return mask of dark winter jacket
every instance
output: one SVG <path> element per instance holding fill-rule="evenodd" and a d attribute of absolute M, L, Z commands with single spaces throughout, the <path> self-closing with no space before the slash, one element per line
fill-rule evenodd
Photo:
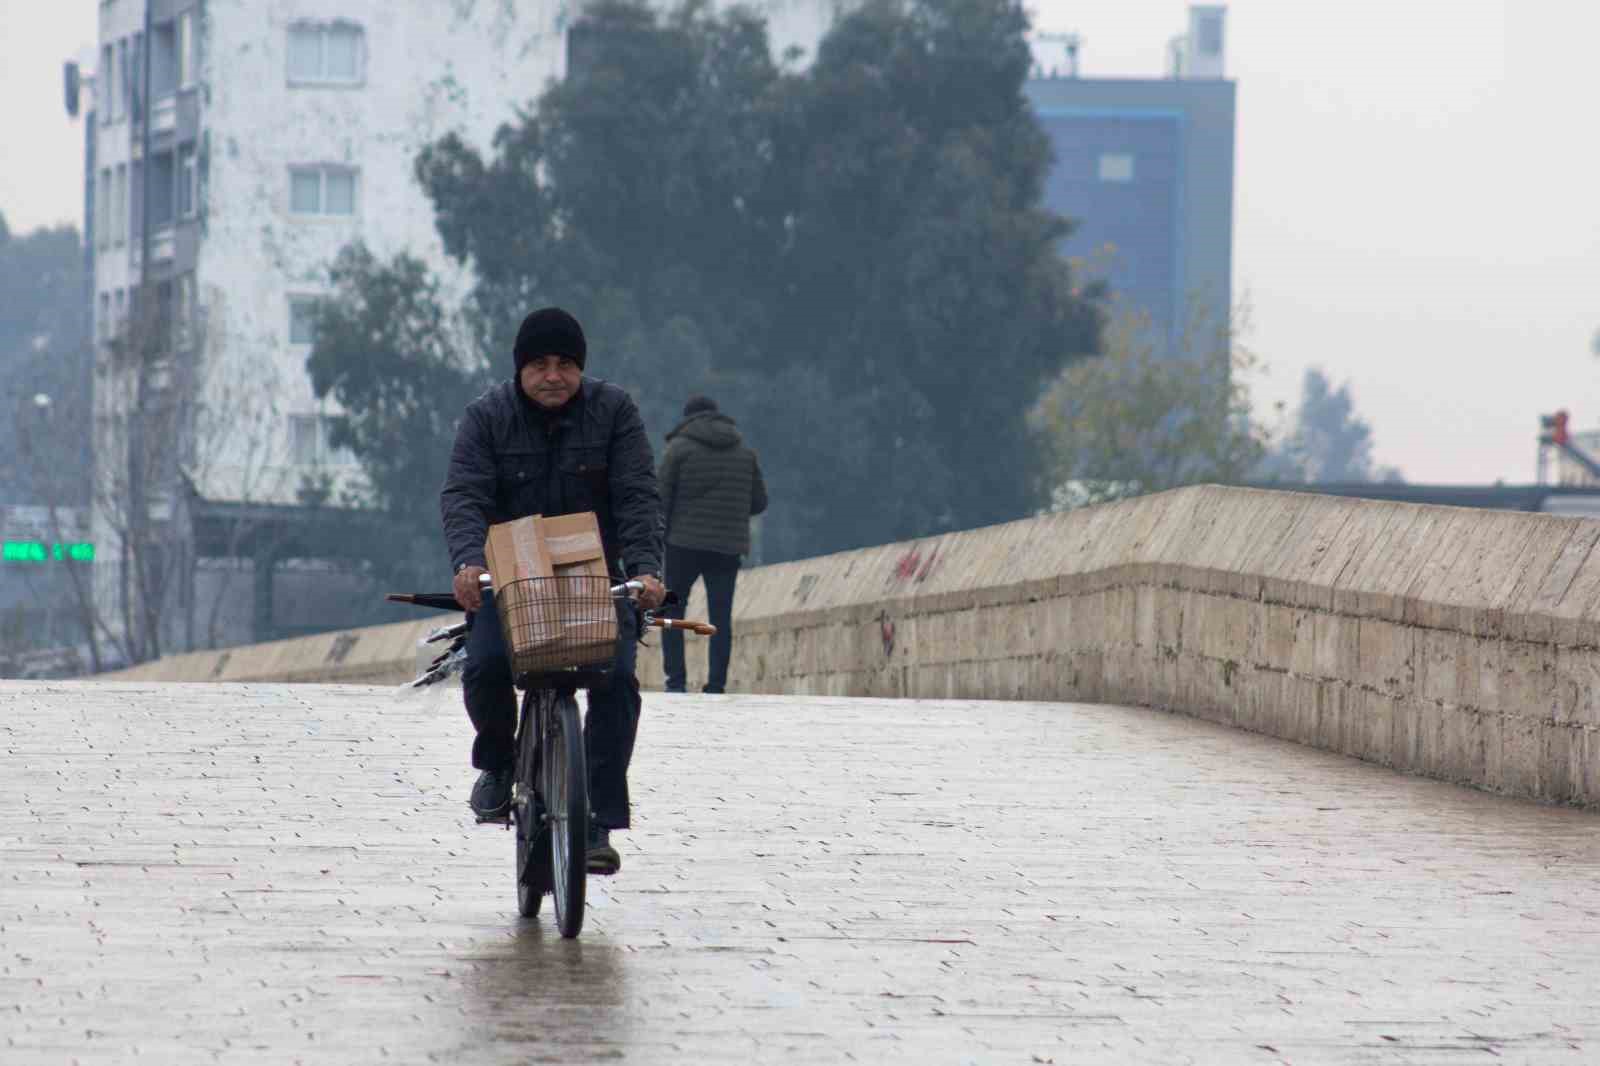
<path fill-rule="evenodd" d="M 512 380 L 499 383 L 468 405 L 460 423 L 440 500 L 445 536 L 452 565 L 485 565 L 484 545 L 488 525 L 530 515 L 552 516 L 593 511 L 597 514 L 608 561 L 614 575 L 661 574 L 660 500 L 650 444 L 636 405 L 624 390 L 610 383 L 585 377 L 578 395 L 557 413 L 547 413 L 526 398 Z"/>
<path fill-rule="evenodd" d="M 660 475 L 669 545 L 739 556 L 750 551 L 749 518 L 767 509 L 766 490 L 756 454 L 745 445 L 733 419 L 712 411 L 690 417 L 668 434 Z"/>

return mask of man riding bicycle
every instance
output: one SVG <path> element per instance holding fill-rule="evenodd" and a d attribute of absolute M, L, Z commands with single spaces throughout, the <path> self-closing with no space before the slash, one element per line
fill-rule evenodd
<path fill-rule="evenodd" d="M 597 516 L 612 579 L 633 578 L 643 583 L 638 605 L 650 610 L 662 604 L 660 501 L 651 447 L 636 404 L 621 387 L 585 376 L 586 340 L 577 319 L 559 308 L 544 308 L 526 316 L 514 342 L 515 377 L 493 387 L 467 406 L 458 430 L 440 500 L 445 535 L 454 571 L 453 593 L 472 618 L 462 673 L 464 701 L 476 733 L 471 762 L 481 773 L 471 793 L 471 807 L 482 818 L 498 818 L 508 809 L 512 792 L 517 703 L 509 659 L 497 612 L 483 608 L 479 577 L 486 572 L 485 541 L 489 525 L 531 515 L 555 516 L 593 511 Z M 635 669 L 639 624 L 637 608 L 624 605 L 619 618 L 618 652 L 608 688 L 591 690 L 584 730 L 592 811 L 587 864 L 591 873 L 610 874 L 620 868 L 620 857 L 609 841 L 609 831 L 629 827 L 628 772 L 641 704 Z"/>

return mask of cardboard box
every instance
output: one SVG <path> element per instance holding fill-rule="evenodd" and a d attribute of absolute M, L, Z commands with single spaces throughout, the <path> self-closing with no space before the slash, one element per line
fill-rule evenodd
<path fill-rule="evenodd" d="M 596 516 L 590 511 L 578 514 L 533 519 L 539 530 L 541 543 L 555 576 L 584 576 L 608 578 L 609 574 L 604 555 L 603 543 Z"/>
<path fill-rule="evenodd" d="M 511 585 L 512 581 L 553 576 L 553 569 L 539 527 L 541 520 L 537 515 L 489 526 L 485 550 L 489 570 L 497 589 Z"/>
<path fill-rule="evenodd" d="M 496 600 L 515 675 L 603 663 L 614 656 L 617 633 L 616 612 L 609 599 L 609 574 L 597 520 L 593 512 L 547 518 L 534 516 L 490 526 L 485 552 L 496 590 Z"/>
<path fill-rule="evenodd" d="M 609 600 L 610 574 L 604 555 L 604 547 L 596 516 L 590 511 L 581 514 L 539 518 L 538 525 L 555 577 L 586 580 L 555 583 L 560 602 L 561 640 L 565 652 L 579 665 L 613 658 L 617 636 L 616 608 Z M 607 598 L 603 605 L 597 598 L 603 595 Z"/>

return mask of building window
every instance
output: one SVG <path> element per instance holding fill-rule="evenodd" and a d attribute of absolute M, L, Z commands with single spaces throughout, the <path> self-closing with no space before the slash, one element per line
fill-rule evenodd
<path fill-rule="evenodd" d="M 114 49 L 112 44 L 106 44 L 101 48 L 100 69 L 100 74 L 107 79 L 107 84 L 112 84 L 110 80 L 114 75 Z M 103 125 L 110 125 L 115 119 L 115 108 L 114 101 L 107 99 L 103 105 L 99 105 L 101 113 L 100 118 Z"/>
<path fill-rule="evenodd" d="M 152 33 L 152 48 L 150 77 L 152 97 L 158 100 L 171 96 L 177 88 L 179 68 L 177 41 L 177 26 L 173 20 L 154 26 Z"/>
<path fill-rule="evenodd" d="M 349 168 L 334 166 L 291 167 L 290 174 L 290 209 L 293 214 L 303 215 L 349 216 L 355 214 L 355 171 Z"/>
<path fill-rule="evenodd" d="M 170 226 L 174 221 L 174 212 L 176 188 L 176 171 L 174 153 L 168 151 L 152 154 L 149 173 L 150 187 L 148 196 L 149 224 L 152 229 Z"/>
<path fill-rule="evenodd" d="M 113 192 L 111 172 L 110 168 L 102 168 L 99 173 L 96 189 L 96 198 L 94 208 L 95 246 L 101 249 L 109 248 L 111 239 L 110 212 Z"/>
<path fill-rule="evenodd" d="M 115 310 L 113 324 L 114 331 L 120 333 L 126 324 L 126 290 L 120 288 L 115 291 L 114 304 Z"/>
<path fill-rule="evenodd" d="M 142 161 L 136 160 L 128 164 L 129 178 L 129 197 L 126 205 L 128 241 L 130 245 L 137 245 L 145 207 L 141 200 L 145 172 Z"/>
<path fill-rule="evenodd" d="M 289 448 L 291 464 L 305 465 L 350 466 L 356 463 L 354 454 L 347 449 L 333 447 L 331 442 L 334 431 L 342 420 L 340 416 L 309 414 L 289 416 Z"/>
<path fill-rule="evenodd" d="M 157 282 L 155 286 L 154 335 L 162 351 L 170 353 L 175 334 L 176 287 L 172 280 Z"/>
<path fill-rule="evenodd" d="M 289 342 L 294 345 L 312 345 L 315 341 L 315 320 L 318 298 L 307 296 L 290 296 L 289 301 Z"/>
<path fill-rule="evenodd" d="M 186 219 L 194 218 L 197 213 L 198 181 L 197 161 L 194 144 L 187 144 L 179 148 L 177 203 L 179 217 Z"/>
<path fill-rule="evenodd" d="M 289 440 L 290 462 L 299 465 L 311 465 L 317 462 L 317 431 L 318 415 L 289 415 Z"/>
<path fill-rule="evenodd" d="M 327 23 L 297 23 L 290 26 L 288 32 L 288 81 L 292 84 L 359 84 L 362 80 L 364 60 L 364 35 L 360 26 L 348 22 Z"/>
<path fill-rule="evenodd" d="M 109 122 L 116 122 L 121 116 L 116 92 L 112 91 L 118 82 L 119 73 L 117 48 L 114 43 L 102 47 L 102 61 L 104 65 L 104 83 L 108 88 L 103 97 L 107 114 L 105 119 Z"/>
<path fill-rule="evenodd" d="M 132 35 L 129 47 L 129 62 L 125 68 L 124 82 L 129 103 L 126 113 L 136 121 L 143 121 L 145 87 L 142 81 L 144 58 L 144 38 L 141 31 Z"/>
<path fill-rule="evenodd" d="M 1132 181 L 1134 173 L 1134 160 L 1132 155 L 1124 153 L 1106 153 L 1099 156 L 1098 172 L 1099 180 L 1107 182 L 1125 183 Z"/>
<path fill-rule="evenodd" d="M 101 292 L 98 297 L 97 335 L 99 339 L 104 340 L 110 338 L 110 296 L 108 292 Z"/>
<path fill-rule="evenodd" d="M 129 206 L 128 169 L 126 164 L 118 164 L 115 171 L 112 200 L 110 210 L 113 243 L 120 248 L 127 240 Z"/>
<path fill-rule="evenodd" d="M 185 273 L 177 279 L 174 327 L 174 341 L 176 349 L 186 351 L 193 345 L 195 338 L 196 307 L 195 290 L 195 278 L 193 273 Z"/>
<path fill-rule="evenodd" d="M 1198 49 L 1200 54 L 1208 56 L 1221 56 L 1223 49 L 1223 18 L 1217 13 L 1208 13 L 1200 18 L 1198 25 Z"/>
<path fill-rule="evenodd" d="M 116 109 L 119 117 L 126 117 L 130 112 L 132 73 L 130 66 L 129 42 L 126 37 L 117 42 L 117 64 L 120 76 L 110 84 L 110 94 L 117 102 Z"/>
<path fill-rule="evenodd" d="M 193 28 L 193 11 L 185 11 L 177 18 L 176 51 L 177 73 L 177 84 L 181 89 L 194 85 Z"/>

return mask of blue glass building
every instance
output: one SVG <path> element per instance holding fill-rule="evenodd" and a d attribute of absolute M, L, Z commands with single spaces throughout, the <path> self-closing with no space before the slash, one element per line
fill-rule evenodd
<path fill-rule="evenodd" d="M 1183 329 L 1200 314 L 1208 331 L 1225 327 L 1231 305 L 1231 266 L 1235 84 L 1221 77 L 1220 20 L 1214 41 L 1191 33 L 1197 43 L 1215 45 L 1210 65 L 1192 64 L 1213 76 L 1187 76 L 1162 79 L 1091 79 L 1072 76 L 1032 78 L 1024 88 L 1056 153 L 1043 196 L 1047 206 L 1074 221 L 1075 229 L 1062 246 L 1066 255 L 1086 260 L 1091 274 L 1105 278 L 1123 306 L 1146 313 L 1169 352 L 1177 350 Z"/>

